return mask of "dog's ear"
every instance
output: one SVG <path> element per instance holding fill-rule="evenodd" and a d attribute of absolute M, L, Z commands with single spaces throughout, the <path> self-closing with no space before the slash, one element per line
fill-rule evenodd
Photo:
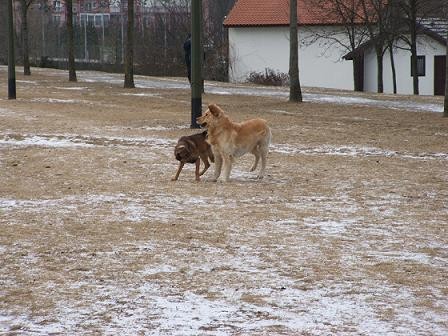
<path fill-rule="evenodd" d="M 207 107 L 214 116 L 218 116 L 223 112 L 220 107 L 219 107 L 215 104 L 211 104 Z"/>

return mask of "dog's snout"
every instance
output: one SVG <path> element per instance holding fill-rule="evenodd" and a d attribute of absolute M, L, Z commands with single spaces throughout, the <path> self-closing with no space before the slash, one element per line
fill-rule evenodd
<path fill-rule="evenodd" d="M 178 153 L 177 152 L 175 156 L 178 161 L 182 160 L 181 159 L 181 155 Z"/>

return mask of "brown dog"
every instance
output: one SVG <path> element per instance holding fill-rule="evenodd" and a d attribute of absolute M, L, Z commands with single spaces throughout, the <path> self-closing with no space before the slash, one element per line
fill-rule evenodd
<path fill-rule="evenodd" d="M 210 166 L 208 159 L 212 162 L 214 162 L 214 157 L 211 148 L 210 144 L 207 143 L 207 131 L 204 132 L 187 136 L 182 136 L 175 147 L 174 152 L 175 157 L 179 162 L 179 166 L 175 176 L 171 181 L 176 181 L 185 163 L 196 163 L 195 177 L 196 181 L 200 181 L 200 177 L 205 173 Z M 204 169 L 199 173 L 200 163 L 201 159 L 204 163 Z"/>
<path fill-rule="evenodd" d="M 232 121 L 221 108 L 214 104 L 211 104 L 201 117 L 197 118 L 197 122 L 208 129 L 208 141 L 212 146 L 214 155 L 216 159 L 214 180 L 218 179 L 221 173 L 222 165 L 224 170 L 224 179 L 228 182 L 234 158 L 239 157 L 247 153 L 252 153 L 255 157 L 255 162 L 249 171 L 254 171 L 257 167 L 259 161 L 261 158 L 261 168 L 257 178 L 262 179 L 265 173 L 266 159 L 268 152 L 271 139 L 271 131 L 265 120 L 257 118 L 238 123 Z"/>

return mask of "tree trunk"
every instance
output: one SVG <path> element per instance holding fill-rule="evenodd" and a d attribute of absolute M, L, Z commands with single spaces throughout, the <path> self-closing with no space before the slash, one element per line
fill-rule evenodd
<path fill-rule="evenodd" d="M 28 29 L 27 14 L 28 10 L 28 6 L 26 0 L 22 0 L 20 1 L 21 9 L 21 17 L 22 39 L 23 57 L 24 75 L 27 76 L 31 75 L 29 56 L 29 46 Z"/>
<path fill-rule="evenodd" d="M 299 78 L 298 55 L 298 35 L 297 28 L 298 24 L 297 19 L 297 0 L 290 0 L 290 61 L 289 68 L 290 86 L 290 90 L 289 101 L 294 102 L 303 102 L 302 95 Z"/>
<path fill-rule="evenodd" d="M 419 81 L 417 67 L 417 17 L 416 0 L 410 0 L 410 21 L 411 51 L 411 69 L 413 80 L 413 93 L 418 96 L 419 92 Z"/>
<path fill-rule="evenodd" d="M 15 62 L 15 52 L 14 37 L 15 39 L 14 28 L 13 7 L 12 0 L 7 0 L 8 20 L 8 99 L 16 99 L 16 85 Z"/>
<path fill-rule="evenodd" d="M 393 88 L 393 93 L 396 94 L 397 94 L 397 81 L 395 64 L 394 57 L 393 48 L 393 44 L 389 42 L 389 46 L 388 46 L 390 58 L 392 74 Z"/>
<path fill-rule="evenodd" d="M 444 111 L 443 115 L 444 117 L 448 117 L 448 32 L 447 34 L 447 39 L 446 44 L 447 42 L 446 49 L 446 63 L 445 82 L 445 92 L 444 107 Z"/>
<path fill-rule="evenodd" d="M 376 50 L 377 68 L 377 91 L 378 93 L 382 93 L 384 92 L 383 81 L 383 55 L 382 48 L 378 47 L 376 47 L 375 50 Z"/>
<path fill-rule="evenodd" d="M 76 70 L 75 67 L 74 46 L 74 42 L 73 19 L 73 15 L 72 0 L 66 0 L 67 12 L 67 21 L 66 19 L 68 38 L 68 59 L 69 81 L 72 82 L 77 82 Z"/>
<path fill-rule="evenodd" d="M 134 79 L 133 59 L 134 49 L 133 51 L 134 45 L 133 41 L 134 39 L 134 0 L 128 0 L 128 10 L 127 14 L 128 18 L 127 27 L 126 48 L 125 61 L 125 77 L 124 88 L 135 88 Z"/>
<path fill-rule="evenodd" d="M 415 43 L 413 40 L 411 47 L 411 69 L 413 81 L 413 93 L 416 95 L 420 94 L 419 93 L 419 82 L 417 64 L 417 52 Z M 413 39 L 411 36 L 411 40 Z"/>

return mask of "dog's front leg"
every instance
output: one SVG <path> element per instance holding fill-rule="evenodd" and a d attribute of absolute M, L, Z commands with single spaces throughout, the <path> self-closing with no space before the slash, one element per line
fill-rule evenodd
<path fill-rule="evenodd" d="M 196 181 L 200 181 L 200 175 L 199 171 L 200 167 L 200 158 L 198 158 L 195 162 L 195 177 Z"/>
<path fill-rule="evenodd" d="M 177 180 L 182 169 L 184 165 L 184 163 L 183 162 L 179 162 L 179 166 L 175 176 L 176 177 L 172 178 L 172 181 L 176 181 Z"/>
<path fill-rule="evenodd" d="M 223 155 L 224 173 L 224 178 L 225 182 L 228 182 L 229 180 L 231 170 L 233 161 L 232 156 L 228 155 Z"/>
<path fill-rule="evenodd" d="M 221 173 L 222 165 L 223 162 L 222 157 L 220 153 L 216 151 L 214 151 L 215 163 L 214 179 L 215 183 L 219 177 Z"/>

